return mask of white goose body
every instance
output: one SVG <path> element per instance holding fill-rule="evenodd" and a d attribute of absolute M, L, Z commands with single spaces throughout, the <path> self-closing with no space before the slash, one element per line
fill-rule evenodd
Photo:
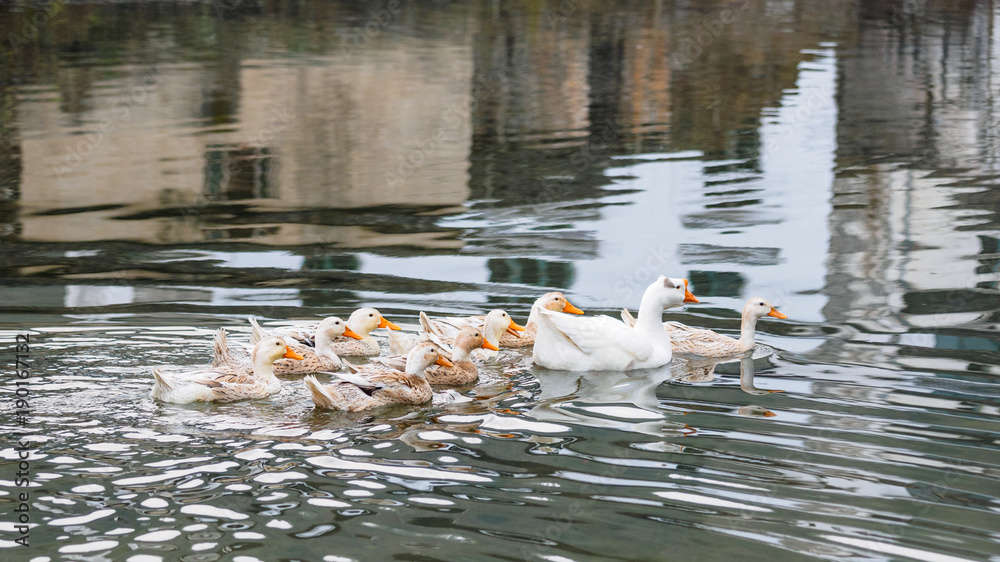
<path fill-rule="evenodd" d="M 664 331 L 669 335 L 674 352 L 695 356 L 713 358 L 722 358 L 740 355 L 754 348 L 756 324 L 759 319 L 768 316 L 783 319 L 788 317 L 777 310 L 764 299 L 759 297 L 754 297 L 748 301 L 742 312 L 741 337 L 736 339 L 720 334 L 711 330 L 695 328 L 676 322 L 663 322 Z M 623 309 L 622 317 L 626 324 L 632 325 L 634 321 L 627 309 Z"/>
<path fill-rule="evenodd" d="M 646 289 L 640 305 L 638 318 L 634 328 L 607 316 L 580 317 L 538 308 L 538 329 L 533 350 L 533 360 L 537 365 L 551 369 L 575 371 L 590 371 L 599 370 L 620 371 L 658 367 L 669 363 L 672 357 L 671 339 L 662 327 L 662 313 L 665 309 L 698 300 L 686 290 L 684 280 L 661 277 Z"/>

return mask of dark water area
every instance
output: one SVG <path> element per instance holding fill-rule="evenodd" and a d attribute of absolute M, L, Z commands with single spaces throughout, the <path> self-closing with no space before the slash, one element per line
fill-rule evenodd
<path fill-rule="evenodd" d="M 606 560 L 719 559 L 1000 560 L 1000 106 L 1000 6 L 973 0 L 545 2 L 353 2 L 220 0 L 215 2 L 74 2 L 54 0 L 0 3 L 0 340 L 5 368 L 0 397 L 0 557 L 6 560 Z M 206 364 L 214 330 L 226 326 L 242 337 L 250 313 L 268 325 L 301 324 L 373 305 L 394 322 L 413 327 L 418 314 L 472 314 L 502 307 L 523 323 L 536 297 L 556 289 L 589 314 L 635 310 L 643 289 L 659 274 L 688 278 L 701 303 L 670 312 L 668 318 L 734 335 L 745 300 L 761 295 L 790 317 L 760 322 L 757 340 L 776 351 L 768 357 L 710 366 L 687 364 L 631 373 L 564 373 L 532 367 L 530 352 L 508 349 L 457 402 L 348 415 L 314 410 L 298 377 L 268 400 L 181 406 L 151 400 L 151 368 Z M 27 416 L 17 412 L 16 337 L 30 338 Z M 27 493 L 31 547 L 17 546 L 19 493 Z M 30 483 L 18 485 L 19 442 L 30 444 Z"/>

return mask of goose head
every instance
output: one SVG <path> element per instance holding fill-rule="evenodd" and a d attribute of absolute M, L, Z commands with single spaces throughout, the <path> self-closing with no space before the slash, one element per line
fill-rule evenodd
<path fill-rule="evenodd" d="M 499 342 L 499 339 L 505 331 L 515 336 L 520 337 L 520 332 L 526 329 L 519 325 L 504 311 L 500 309 L 494 309 L 488 313 L 484 325 L 483 334 L 486 339 L 491 342 Z"/>
<path fill-rule="evenodd" d="M 549 292 L 544 295 L 535 301 L 534 306 L 553 311 L 575 314 L 584 314 L 582 310 L 572 305 L 564 295 L 560 292 Z"/>
<path fill-rule="evenodd" d="M 781 319 L 787 319 L 787 315 L 780 312 L 764 299 L 759 297 L 754 297 L 748 301 L 743 310 L 743 318 L 754 321 L 765 316 L 769 316 Z"/>
<path fill-rule="evenodd" d="M 401 328 L 383 318 L 379 311 L 373 308 L 363 308 L 355 311 L 348 320 L 347 325 L 354 332 L 363 338 L 368 336 L 371 331 L 378 328 L 388 328 L 392 330 L 398 330 Z"/>
<path fill-rule="evenodd" d="M 642 299 L 644 303 L 648 300 L 651 304 L 655 304 L 660 310 L 678 306 L 685 303 L 696 303 L 701 302 L 688 290 L 688 280 L 680 278 L 669 278 L 665 276 L 661 276 L 647 288 Z"/>
<path fill-rule="evenodd" d="M 446 358 L 442 356 L 442 351 L 436 344 L 429 342 L 425 342 L 418 345 L 411 350 L 407 356 L 406 367 L 406 373 L 412 375 L 422 375 L 424 370 L 430 365 L 437 364 L 450 367 L 454 364 Z"/>
<path fill-rule="evenodd" d="M 275 361 L 282 358 L 288 358 L 300 360 L 304 357 L 288 347 L 282 338 L 272 336 L 260 340 L 253 349 L 251 353 L 251 360 L 256 367 L 258 364 L 267 365 L 271 365 Z"/>

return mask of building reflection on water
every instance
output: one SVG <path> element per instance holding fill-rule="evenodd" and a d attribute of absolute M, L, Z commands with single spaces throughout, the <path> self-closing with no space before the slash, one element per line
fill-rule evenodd
<path fill-rule="evenodd" d="M 801 320 L 853 325 L 864 332 L 889 333 L 991 322 L 998 283 L 996 166 L 1000 155 L 991 76 L 998 72 L 995 15 L 985 3 L 879 1 L 845 5 L 810 2 L 542 2 L 375 5 L 271 1 L 231 4 L 73 4 L 5 60 L 0 80 L 0 236 L 9 248 L 0 265 L 6 280 L 61 294 L 63 306 L 88 308 L 138 302 L 243 303 L 264 296 L 290 306 L 328 306 L 332 298 L 391 291 L 374 279 L 392 274 L 433 294 L 490 289 L 490 302 L 529 302 L 539 286 L 575 290 L 592 309 L 631 299 L 644 280 L 621 276 L 652 260 L 652 269 L 680 270 L 723 308 L 738 309 L 751 290 L 780 294 Z M 461 256 L 464 265 L 440 274 L 409 259 L 422 256 Z M 865 342 L 833 341 L 813 353 L 840 355 L 845 344 L 874 355 Z M 21 12 L 0 14 L 0 37 L 17 27 Z M 295 256 L 295 269 L 283 266 L 277 256 Z M 256 259 L 234 268 L 240 252 Z M 167 284 L 216 287 L 175 289 Z"/>

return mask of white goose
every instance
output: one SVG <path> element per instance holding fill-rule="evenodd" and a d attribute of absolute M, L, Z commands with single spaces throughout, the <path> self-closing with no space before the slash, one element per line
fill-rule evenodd
<path fill-rule="evenodd" d="M 666 322 L 662 325 L 670 338 L 674 351 L 696 356 L 714 358 L 737 356 L 754 348 L 756 323 L 760 319 L 767 316 L 783 319 L 787 319 L 786 315 L 777 310 L 763 298 L 755 297 L 748 301 L 742 311 L 741 336 L 738 340 L 715 332 L 711 330 L 694 328 L 677 322 Z M 622 314 L 623 321 L 630 326 L 636 323 L 627 309 L 623 309 Z"/>
<path fill-rule="evenodd" d="M 661 276 L 644 291 L 635 327 L 631 327 L 608 316 L 580 317 L 539 308 L 538 327 L 532 360 L 538 365 L 550 369 L 577 371 L 604 370 L 620 371 L 658 367 L 669 363 L 672 357 L 671 339 L 662 326 L 662 314 L 665 309 L 681 305 L 686 302 L 697 303 L 698 299 L 686 289 L 686 280 Z"/>

